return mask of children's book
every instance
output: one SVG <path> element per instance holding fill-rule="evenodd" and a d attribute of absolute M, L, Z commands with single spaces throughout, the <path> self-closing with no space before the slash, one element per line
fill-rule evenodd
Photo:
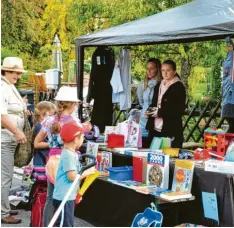
<path fill-rule="evenodd" d="M 191 193 L 192 184 L 194 169 L 194 163 L 193 161 L 183 160 L 176 160 L 175 165 L 174 173 L 173 177 L 172 190 L 174 192 L 182 192 Z"/>
<path fill-rule="evenodd" d="M 157 150 L 161 149 L 162 139 L 162 137 L 154 137 L 152 141 L 150 146 L 150 150 Z"/>
<path fill-rule="evenodd" d="M 179 192 L 169 192 L 165 193 L 166 192 L 160 194 L 161 199 L 162 198 L 170 201 L 181 199 L 188 199 L 192 197 L 192 194 L 191 193 Z"/>
<path fill-rule="evenodd" d="M 103 151 L 99 151 L 97 155 L 97 170 L 100 171 L 106 171 L 106 168 L 112 167 L 112 153 L 110 152 Z"/>
<path fill-rule="evenodd" d="M 139 150 L 136 148 L 124 147 L 122 148 L 113 148 L 113 151 L 116 152 L 120 153 L 121 154 L 125 154 L 125 151 L 131 151 L 131 152 L 134 151 Z M 129 153 L 127 152 L 126 156 L 127 155 L 131 155 L 129 154 L 127 154 Z"/>
<path fill-rule="evenodd" d="M 150 149 L 156 151 L 154 150 L 158 150 L 166 148 L 171 148 L 171 140 L 170 138 L 162 137 L 154 137 L 151 143 L 150 148 Z"/>
<path fill-rule="evenodd" d="M 89 154 L 93 155 L 93 156 L 97 157 L 98 150 L 99 144 L 97 143 L 92 142 L 88 141 L 87 146 L 86 153 Z M 90 163 L 91 159 L 87 159 L 87 164 Z"/>
<path fill-rule="evenodd" d="M 136 181 L 137 181 L 145 183 L 146 179 L 146 173 L 147 159 L 148 158 L 144 157 L 133 156 L 132 161 L 133 159 L 133 180 Z"/>
<path fill-rule="evenodd" d="M 141 150 L 125 150 L 124 153 L 125 155 L 132 156 L 136 156 L 147 157 L 148 155 L 148 153 L 162 153 L 162 150 L 151 150 L 149 149 L 145 150 L 139 149 Z"/>
<path fill-rule="evenodd" d="M 171 139 L 167 137 L 164 137 L 162 138 L 161 149 L 167 148 L 171 148 Z"/>
<path fill-rule="evenodd" d="M 164 188 L 162 188 L 155 186 L 140 186 L 135 189 L 135 190 L 140 193 L 146 194 L 150 194 L 155 196 L 157 197 L 161 197 L 159 196 L 163 193 L 171 192 L 172 191 Z"/>
<path fill-rule="evenodd" d="M 148 153 L 147 162 L 146 180 L 146 184 L 149 185 L 155 185 L 158 187 L 168 189 L 169 177 L 169 159 L 170 157 L 171 156 L 158 153 Z"/>
<path fill-rule="evenodd" d="M 148 186 L 145 184 L 144 183 L 132 180 L 129 180 L 121 181 L 108 179 L 108 181 L 109 181 L 117 185 L 118 185 L 128 188 L 135 190 L 139 188 L 140 190 L 140 188 L 151 187 L 156 187 L 154 186 Z"/>

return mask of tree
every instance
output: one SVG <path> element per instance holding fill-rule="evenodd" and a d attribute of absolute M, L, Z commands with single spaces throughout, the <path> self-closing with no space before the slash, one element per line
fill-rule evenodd
<path fill-rule="evenodd" d="M 21 0 L 13 1 L 15 0 L 2 0 L 2 47 L 9 50 L 13 52 L 24 59 L 24 64 L 34 68 L 32 64 L 34 57 L 37 57 L 39 48 L 39 42 L 38 44 L 37 34 L 34 29 L 37 25 L 37 18 L 41 17 L 43 12 L 44 4 L 44 0 L 29 0 L 25 1 Z"/>
<path fill-rule="evenodd" d="M 75 61 L 75 46 L 72 41 L 78 36 L 85 35 L 128 22 L 158 13 L 177 6 L 190 2 L 191 0 L 129 0 L 52 0 L 48 1 L 44 0 L 2 0 L 2 54 L 11 53 L 20 56 L 24 61 L 25 66 L 29 69 L 36 71 L 43 71 L 50 68 L 52 52 L 52 43 L 56 33 L 59 36 L 61 43 L 65 81 L 68 77 L 69 67 L 70 60 Z M 178 71 L 188 91 L 195 91 L 199 81 L 206 83 L 211 82 L 212 88 L 216 88 L 216 94 L 219 89 L 220 82 L 219 78 L 213 79 L 213 75 L 219 76 L 214 71 L 218 58 L 223 59 L 225 52 L 225 47 L 224 42 L 216 41 L 183 44 L 153 45 L 137 46 L 131 47 L 132 65 L 132 77 L 140 81 L 146 75 L 145 65 L 148 59 L 152 57 L 159 58 L 162 62 L 167 59 L 171 59 L 176 62 Z M 90 59 L 95 48 L 85 48 L 85 58 Z M 115 47 L 115 53 L 118 54 L 121 47 Z M 212 65 L 214 69 L 211 70 Z"/>

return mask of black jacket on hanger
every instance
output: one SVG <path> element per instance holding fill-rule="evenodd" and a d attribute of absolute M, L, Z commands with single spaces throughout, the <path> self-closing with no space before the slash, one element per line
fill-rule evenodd
<path fill-rule="evenodd" d="M 112 102 L 112 87 L 110 83 L 115 63 L 114 56 L 114 52 L 112 48 L 105 47 L 101 46 L 96 49 L 92 57 L 92 67 L 90 77 L 88 93 L 87 98 L 87 103 L 94 99 L 94 105 L 92 113 L 91 122 L 99 127 L 100 131 L 104 132 L 106 126 L 111 126 L 112 124 L 113 105 Z"/>

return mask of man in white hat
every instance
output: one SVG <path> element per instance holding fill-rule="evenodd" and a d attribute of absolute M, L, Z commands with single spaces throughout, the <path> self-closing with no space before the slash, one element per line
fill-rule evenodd
<path fill-rule="evenodd" d="M 13 216 L 19 212 L 11 210 L 8 198 L 13 176 L 14 158 L 16 147 L 18 143 L 26 143 L 27 140 L 23 132 L 24 124 L 24 117 L 23 112 L 26 108 L 26 105 L 24 101 L 17 90 L 14 85 L 21 77 L 22 73 L 26 72 L 24 69 L 22 59 L 15 57 L 9 57 L 5 58 L 1 67 L 1 75 L 2 73 L 1 82 L 1 147 L 1 222 L 4 223 L 14 224 L 22 222 L 20 221 L 22 220 Z"/>

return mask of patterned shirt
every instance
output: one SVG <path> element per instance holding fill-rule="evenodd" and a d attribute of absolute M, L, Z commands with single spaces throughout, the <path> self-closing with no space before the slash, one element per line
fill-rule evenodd
<path fill-rule="evenodd" d="M 49 142 L 49 147 L 52 148 L 62 148 L 63 146 L 63 142 L 61 138 L 60 134 L 51 134 L 51 128 L 53 123 L 58 123 L 62 126 L 66 123 L 76 120 L 75 121 L 80 124 L 80 120 L 77 118 L 73 116 L 69 115 L 63 115 L 63 113 L 60 117 L 59 121 L 57 115 L 47 117 L 42 123 L 42 131 L 47 134 Z"/>

